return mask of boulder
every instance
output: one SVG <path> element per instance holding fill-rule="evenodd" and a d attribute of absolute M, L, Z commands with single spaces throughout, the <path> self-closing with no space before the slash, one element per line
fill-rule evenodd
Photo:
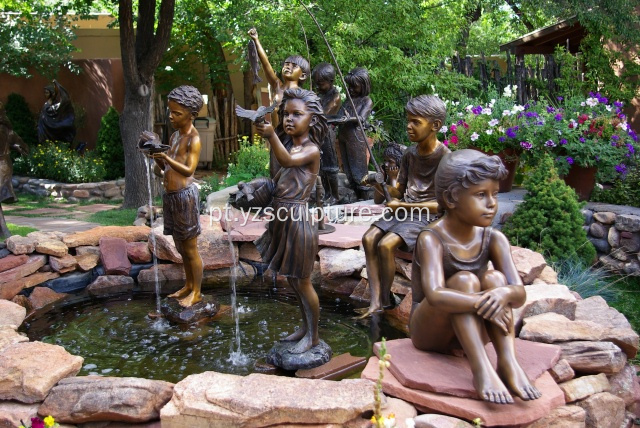
<path fill-rule="evenodd" d="M 356 300 L 361 301 L 365 301 L 369 302 L 371 296 L 369 287 L 368 280 L 364 278 L 361 278 L 358 284 L 353 291 L 350 296 L 350 298 Z"/>
<path fill-rule="evenodd" d="M 558 276 L 554 269 L 550 266 L 546 266 L 541 273 L 537 279 L 538 279 L 548 284 L 558 284 Z"/>
<path fill-rule="evenodd" d="M 615 228 L 621 231 L 634 232 L 640 232 L 640 216 L 636 215 L 628 214 L 621 214 L 616 216 L 615 224 Z"/>
<path fill-rule="evenodd" d="M 5 299 L 11 299 L 23 290 L 23 289 L 32 287 L 43 283 L 52 279 L 58 278 L 60 274 L 56 272 L 37 272 L 4 284 L 0 284 L 0 298 Z"/>
<path fill-rule="evenodd" d="M 414 427 L 417 428 L 472 428 L 475 426 L 463 420 L 449 416 L 436 414 L 423 414 L 414 418 Z"/>
<path fill-rule="evenodd" d="M 304 379 L 258 374 L 251 374 L 245 377 L 213 372 L 206 372 L 196 375 L 190 375 L 175 385 L 172 399 L 161 411 L 162 428 L 174 428 L 187 426 L 218 427 L 257 427 L 271 425 L 304 424 L 343 424 L 358 417 L 365 411 L 374 409 L 373 391 L 374 383 L 367 380 L 357 379 L 343 380 L 339 382 L 332 381 Z"/>
<path fill-rule="evenodd" d="M 244 242 L 239 245 L 239 258 L 242 260 L 246 260 L 254 262 L 262 263 L 262 259 L 260 254 L 254 244 L 250 242 Z"/>
<path fill-rule="evenodd" d="M 334 293 L 345 295 L 351 295 L 359 284 L 360 280 L 354 277 L 350 277 L 328 278 L 322 275 L 321 282 L 321 288 L 328 290 Z"/>
<path fill-rule="evenodd" d="M 98 265 L 99 259 L 100 259 L 99 254 L 89 253 L 74 256 L 76 260 L 78 269 L 83 272 L 87 272 L 91 270 Z M 147 245 L 144 242 L 143 245 Z"/>
<path fill-rule="evenodd" d="M 73 248 L 81 246 L 97 246 L 101 237 L 117 237 L 125 239 L 128 242 L 147 241 L 150 232 L 150 228 L 146 226 L 100 226 L 89 230 L 68 235 L 63 238 L 63 241 L 68 247 Z"/>
<path fill-rule="evenodd" d="M 25 309 L 27 313 L 31 313 L 33 310 L 32 306 L 27 296 L 21 295 L 17 295 L 11 299 L 11 303 L 12 302 L 24 308 L 26 308 Z"/>
<path fill-rule="evenodd" d="M 89 271 L 87 272 L 76 272 L 64 275 L 64 276 L 46 281 L 43 285 L 50 288 L 55 291 L 60 293 L 64 293 L 78 291 L 84 289 L 91 281 L 93 277 L 93 273 Z"/>
<path fill-rule="evenodd" d="M 52 387 L 64 378 L 76 375 L 82 367 L 83 357 L 74 356 L 67 352 L 63 347 L 39 342 L 26 342 L 13 345 L 5 349 L 0 355 L 0 400 L 15 400 L 25 403 L 35 403 L 43 401 Z"/>
<path fill-rule="evenodd" d="M 88 254 L 93 254 L 98 256 L 99 258 L 100 254 L 100 250 L 99 246 L 95 245 L 97 246 L 80 246 L 76 247 L 75 251 L 77 256 Z"/>
<path fill-rule="evenodd" d="M 151 421 L 159 418 L 161 408 L 172 398 L 173 384 L 163 381 L 126 377 L 122 378 L 93 376 L 82 376 L 63 379 L 53 388 L 39 409 L 39 415 L 56 415 L 56 421 L 76 424 L 97 421 L 117 421 L 135 423 Z"/>
<path fill-rule="evenodd" d="M 514 322 L 517 333 L 520 329 L 524 318 L 550 312 L 556 313 L 564 316 L 571 320 L 575 317 L 575 312 L 577 303 L 577 299 L 565 285 L 555 284 L 545 284 L 539 283 L 525 287 L 526 293 L 526 301 L 522 306 L 513 310 Z"/>
<path fill-rule="evenodd" d="M 0 272 L 3 272 L 21 265 L 25 263 L 29 258 L 28 256 L 23 254 L 21 255 L 12 255 L 12 254 L 0 259 Z"/>
<path fill-rule="evenodd" d="M 40 404 L 39 403 L 29 404 L 20 403 L 15 401 L 0 401 L 0 427 L 5 428 L 12 428 L 22 426 L 22 421 L 28 424 L 31 418 L 37 417 L 37 411 Z"/>
<path fill-rule="evenodd" d="M 35 246 L 35 250 L 40 253 L 49 255 L 57 257 L 62 257 L 68 254 L 68 248 L 66 244 L 59 240 L 55 239 L 38 239 Z"/>
<path fill-rule="evenodd" d="M 184 269 L 182 264 L 158 264 L 157 267 L 159 283 L 162 293 L 167 293 L 175 291 L 183 287 L 186 280 Z M 203 274 L 202 289 L 213 288 L 217 286 L 228 286 L 230 282 L 230 268 L 221 268 L 214 270 L 205 270 Z M 249 264 L 244 262 L 239 262 L 236 277 L 236 286 L 248 285 L 255 278 L 256 272 L 255 268 Z M 140 271 L 137 280 L 141 291 L 155 291 L 155 267 L 151 267 Z"/>
<path fill-rule="evenodd" d="M 411 290 L 411 281 L 406 279 L 404 276 L 396 274 L 393 281 L 391 289 L 392 293 L 398 294 L 403 296 L 408 294 Z"/>
<path fill-rule="evenodd" d="M 616 328 L 633 328 L 626 318 L 626 317 L 614 308 L 610 307 L 604 299 L 600 296 L 593 296 L 578 302 L 576 306 L 575 316 L 575 320 L 581 320 L 592 321 L 605 327 Z"/>
<path fill-rule="evenodd" d="M 406 278 L 406 279 L 411 280 L 412 264 L 412 263 L 396 257 L 395 260 L 396 272 L 400 274 Z"/>
<path fill-rule="evenodd" d="M 132 242 L 126 244 L 127 256 L 131 263 L 141 264 L 148 263 L 152 261 L 152 255 L 147 243 L 141 242 Z"/>
<path fill-rule="evenodd" d="M 413 420 L 417 415 L 417 410 L 412 404 L 396 398 L 390 397 L 386 397 L 386 399 L 382 406 L 381 412 L 383 416 L 394 415 L 396 423 L 395 428 L 407 428 L 406 420 L 409 419 Z"/>
<path fill-rule="evenodd" d="M 615 343 L 626 353 L 629 358 L 634 358 L 637 352 L 639 343 L 639 337 L 631 328 L 616 328 L 604 327 L 592 321 L 582 320 L 571 321 L 562 315 L 551 313 L 547 313 L 524 319 L 524 326 L 521 331 L 519 337 L 526 340 L 547 343 L 578 341 L 609 341 Z"/>
<path fill-rule="evenodd" d="M 102 237 L 99 241 L 101 263 L 107 275 L 128 275 L 131 268 L 131 263 L 127 256 L 127 242 L 124 238 Z"/>
<path fill-rule="evenodd" d="M 105 275 L 97 277 L 95 281 L 87 286 L 87 291 L 90 295 L 98 297 L 114 294 L 122 293 L 124 292 L 133 290 L 134 286 L 134 280 L 130 276 L 120 275 Z"/>
<path fill-rule="evenodd" d="M 39 269 L 46 264 L 48 256 L 44 255 L 31 255 L 25 263 L 21 265 L 0 273 L 0 284 L 7 283 L 26 276 L 31 274 L 35 272 Z"/>
<path fill-rule="evenodd" d="M 588 397 L 594 394 L 602 392 L 608 392 L 611 387 L 609 382 L 605 374 L 601 373 L 597 375 L 584 376 L 559 384 L 565 395 L 565 399 L 568 404 Z"/>
<path fill-rule="evenodd" d="M 620 348 L 611 342 L 599 342 L 577 341 L 571 342 L 556 343 L 562 350 L 562 358 L 566 359 L 574 371 L 582 373 L 595 374 L 599 373 L 612 374 L 619 372 L 625 365 L 627 358 Z"/>
<path fill-rule="evenodd" d="M 527 427 L 528 428 L 584 428 L 585 426 L 586 413 L 584 409 L 578 406 L 572 405 L 568 405 L 564 406 L 561 406 L 554 409 L 547 415 Z"/>
<path fill-rule="evenodd" d="M 607 228 L 600 223 L 598 222 L 593 222 L 589 227 L 589 232 L 593 237 L 598 238 L 604 238 L 608 233 L 608 228 Z"/>
<path fill-rule="evenodd" d="M 549 372 L 557 383 L 565 382 L 574 378 L 575 377 L 575 373 L 568 362 L 564 359 L 560 359 L 556 365 L 549 370 Z"/>
<path fill-rule="evenodd" d="M 26 312 L 25 308 L 15 303 L 11 302 L 7 300 L 0 300 L 0 326 L 12 326 L 17 329 L 22 323 L 26 316 Z"/>
<path fill-rule="evenodd" d="M 620 241 L 620 231 L 614 227 L 611 227 L 608 232 L 607 239 L 607 241 L 611 247 L 615 248 L 619 247 Z"/>
<path fill-rule="evenodd" d="M 27 234 L 27 237 L 32 239 L 37 242 L 43 240 L 56 240 L 61 241 L 65 234 L 65 233 L 57 231 L 35 231 Z"/>
<path fill-rule="evenodd" d="M 586 428 L 621 427 L 625 418 L 625 410 L 624 401 L 620 398 L 606 392 L 595 394 L 582 401 L 578 401 L 576 404 L 584 409 L 586 413 L 586 418 L 585 423 Z"/>
<path fill-rule="evenodd" d="M 541 254 L 528 249 L 512 246 L 511 251 L 512 257 L 519 274 L 522 280 L 525 285 L 530 284 L 539 276 L 547 265 L 546 262 Z"/>
<path fill-rule="evenodd" d="M 348 276 L 360 271 L 366 265 L 364 251 L 351 249 L 345 250 L 327 247 L 320 250 L 318 254 L 320 261 L 320 267 L 323 277 L 331 279 Z"/>
<path fill-rule="evenodd" d="M 408 326 L 409 324 L 410 316 L 412 305 L 412 293 L 411 291 L 406 295 L 398 306 L 390 310 L 385 311 L 385 315 L 386 315 L 390 323 L 396 328 L 408 334 L 409 330 Z"/>
<path fill-rule="evenodd" d="M 603 224 L 607 225 L 611 225 L 615 223 L 616 219 L 616 214 L 612 212 L 596 212 L 598 213 L 594 213 L 593 218 L 597 221 Z"/>
<path fill-rule="evenodd" d="M 0 326 L 0 352 L 7 347 L 17 343 L 28 342 L 29 340 L 27 336 L 21 333 L 18 333 L 14 327 L 15 326 Z"/>
<path fill-rule="evenodd" d="M 632 405 L 635 401 L 635 396 L 634 391 L 638 381 L 636 373 L 636 368 L 628 364 L 623 369 L 615 374 L 609 376 L 609 381 L 611 388 L 608 392 L 624 400 L 626 406 Z"/>
<path fill-rule="evenodd" d="M 7 249 L 12 253 L 17 255 L 24 254 L 32 254 L 35 250 L 35 241 L 30 238 L 17 235 L 13 235 L 6 239 Z"/>
<path fill-rule="evenodd" d="M 61 273 L 66 273 L 75 270 L 77 266 L 77 262 L 74 256 L 67 254 L 61 257 L 56 257 L 50 256 L 49 260 L 51 268 L 56 272 Z"/>
<path fill-rule="evenodd" d="M 34 288 L 33 292 L 29 296 L 29 300 L 33 309 L 36 310 L 64 299 L 69 295 L 64 293 L 59 293 L 47 287 L 42 286 Z"/>

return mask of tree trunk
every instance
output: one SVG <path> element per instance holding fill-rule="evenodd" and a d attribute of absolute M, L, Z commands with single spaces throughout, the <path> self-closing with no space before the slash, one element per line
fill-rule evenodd
<path fill-rule="evenodd" d="M 3 212 L 1 204 L 0 207 L 0 238 L 5 239 L 11 236 L 11 234 L 7 227 L 5 218 Z"/>

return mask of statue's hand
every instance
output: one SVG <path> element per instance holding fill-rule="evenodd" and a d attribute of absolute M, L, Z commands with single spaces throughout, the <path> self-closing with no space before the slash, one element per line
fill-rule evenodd
<path fill-rule="evenodd" d="M 274 130 L 272 125 L 268 122 L 255 122 L 255 127 L 257 134 L 264 138 L 268 139 L 272 136 L 274 135 Z"/>
<path fill-rule="evenodd" d="M 509 291 L 507 287 L 497 287 L 489 290 L 484 293 L 475 304 L 474 306 L 477 310 L 476 313 L 484 319 L 492 321 L 499 318 L 502 313 L 508 308 L 509 301 L 508 300 L 508 295 Z"/>
<path fill-rule="evenodd" d="M 251 28 L 248 32 L 249 35 L 251 39 L 255 40 L 254 41 L 258 40 L 258 34 L 256 29 L 255 28 Z"/>
<path fill-rule="evenodd" d="M 399 172 L 399 167 L 397 166 L 390 166 L 385 168 L 385 173 L 386 171 L 389 180 L 396 180 L 398 176 Z"/>

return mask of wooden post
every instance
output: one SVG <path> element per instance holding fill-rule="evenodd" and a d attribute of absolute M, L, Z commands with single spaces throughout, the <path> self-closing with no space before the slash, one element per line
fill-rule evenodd
<path fill-rule="evenodd" d="M 485 52 L 481 52 L 481 62 L 482 60 L 480 67 L 480 76 L 482 83 L 483 90 L 486 92 L 488 89 L 488 79 L 487 66 L 486 59 L 484 53 Z"/>
<path fill-rule="evenodd" d="M 513 73 L 512 65 L 511 56 L 509 51 L 507 51 L 507 85 L 509 86 L 513 86 L 513 81 L 514 81 L 512 73 Z"/>
<path fill-rule="evenodd" d="M 525 72 L 524 55 L 519 53 L 516 57 L 515 75 L 517 88 L 517 100 L 519 104 L 524 105 L 526 101 L 525 98 L 525 90 L 524 86 L 525 82 Z"/>

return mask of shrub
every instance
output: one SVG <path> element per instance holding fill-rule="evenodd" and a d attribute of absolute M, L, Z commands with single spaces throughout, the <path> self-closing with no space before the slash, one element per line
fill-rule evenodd
<path fill-rule="evenodd" d="M 97 136 L 96 151 L 98 155 L 103 160 L 105 165 L 109 165 L 105 178 L 108 179 L 116 179 L 124 176 L 125 172 L 124 150 L 119 125 L 119 114 L 115 108 L 110 107 L 101 120 L 101 125 Z"/>
<path fill-rule="evenodd" d="M 269 151 L 264 145 L 261 138 L 256 136 L 252 144 L 247 136 L 243 136 L 240 140 L 240 148 L 238 152 L 234 154 L 235 162 L 228 164 L 228 172 L 225 181 L 225 186 L 231 186 L 236 184 L 240 181 L 249 181 L 258 177 L 265 177 L 269 175 Z"/>
<path fill-rule="evenodd" d="M 640 167 L 636 165 L 630 168 L 626 174 L 614 181 L 613 186 L 609 189 L 603 189 L 596 187 L 591 195 L 590 200 L 596 202 L 601 202 L 619 205 L 626 205 L 640 207 Z"/>
<path fill-rule="evenodd" d="M 14 93 L 10 93 L 5 107 L 7 115 L 12 125 L 14 130 L 22 139 L 26 143 L 30 146 L 35 146 L 38 142 L 36 117 L 30 110 L 25 98 L 21 95 Z"/>
<path fill-rule="evenodd" d="M 104 180 L 106 175 L 105 162 L 94 152 L 88 152 L 83 156 L 79 155 L 68 143 L 46 141 L 42 144 L 32 149 L 28 156 L 22 156 L 14 161 L 14 173 L 28 176 L 53 180 L 66 183 L 96 182 Z"/>
<path fill-rule="evenodd" d="M 548 156 L 542 159 L 539 167 L 533 170 L 532 174 L 525 179 L 524 185 L 528 192 L 524 198 L 524 202 L 518 206 L 505 225 L 503 231 L 512 244 L 522 246 L 543 253 L 553 262 L 570 257 L 575 257 L 581 260 L 587 266 L 592 264 L 596 254 L 594 247 L 587 239 L 586 234 L 583 228 L 584 218 L 581 212 L 581 205 L 578 201 L 574 190 L 569 187 L 559 178 L 552 159 Z"/>
<path fill-rule="evenodd" d="M 220 190 L 220 180 L 217 174 L 213 174 L 213 175 L 203 178 L 199 193 L 201 202 L 206 201 L 206 199 L 209 194 Z"/>

